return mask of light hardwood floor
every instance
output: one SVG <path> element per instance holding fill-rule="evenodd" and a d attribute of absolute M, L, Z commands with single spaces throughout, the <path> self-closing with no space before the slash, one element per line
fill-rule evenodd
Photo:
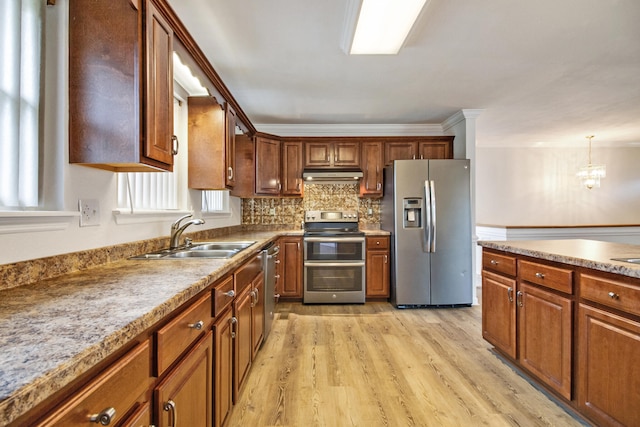
<path fill-rule="evenodd" d="M 396 310 L 389 303 L 368 303 L 364 305 L 304 305 L 296 303 L 280 303 L 271 333 L 255 360 L 246 384 L 227 426 L 459 426 L 584 426 L 495 356 L 481 336 L 481 308 Z"/>

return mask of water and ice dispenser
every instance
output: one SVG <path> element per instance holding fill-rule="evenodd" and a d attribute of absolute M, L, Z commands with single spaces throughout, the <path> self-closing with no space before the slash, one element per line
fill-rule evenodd
<path fill-rule="evenodd" d="M 404 228 L 422 228 L 422 216 L 423 198 L 405 198 L 403 201 L 403 224 Z"/>

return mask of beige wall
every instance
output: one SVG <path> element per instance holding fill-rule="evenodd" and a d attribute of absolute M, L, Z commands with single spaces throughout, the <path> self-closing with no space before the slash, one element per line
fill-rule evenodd
<path fill-rule="evenodd" d="M 607 168 L 607 176 L 602 181 L 602 187 L 589 190 L 581 186 L 575 174 L 579 167 L 588 164 L 586 147 L 576 148 L 486 148 L 478 147 L 476 169 L 476 223 L 484 224 L 514 226 L 519 225 L 542 226 L 549 225 L 593 225 L 616 224 L 640 224 L 640 147 L 615 147 L 593 148 L 593 163 L 605 163 Z"/>

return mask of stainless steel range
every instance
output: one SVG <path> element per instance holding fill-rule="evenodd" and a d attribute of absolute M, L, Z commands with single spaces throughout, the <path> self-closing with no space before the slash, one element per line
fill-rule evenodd
<path fill-rule="evenodd" d="M 358 229 L 358 216 L 356 211 L 305 211 L 304 251 L 304 280 L 303 303 L 365 303 L 365 234 Z"/>

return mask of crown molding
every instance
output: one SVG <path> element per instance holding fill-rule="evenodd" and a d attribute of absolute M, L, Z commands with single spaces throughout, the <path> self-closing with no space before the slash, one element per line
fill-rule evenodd
<path fill-rule="evenodd" d="M 275 135 L 284 136 L 431 136 L 436 136 L 443 135 L 443 127 L 439 124 L 257 124 L 256 122 L 255 127 L 258 131 Z"/>
<path fill-rule="evenodd" d="M 459 123 L 464 120 L 471 119 L 475 119 L 485 110 L 481 109 L 462 109 L 451 116 L 442 123 L 442 128 L 446 131 Z"/>

